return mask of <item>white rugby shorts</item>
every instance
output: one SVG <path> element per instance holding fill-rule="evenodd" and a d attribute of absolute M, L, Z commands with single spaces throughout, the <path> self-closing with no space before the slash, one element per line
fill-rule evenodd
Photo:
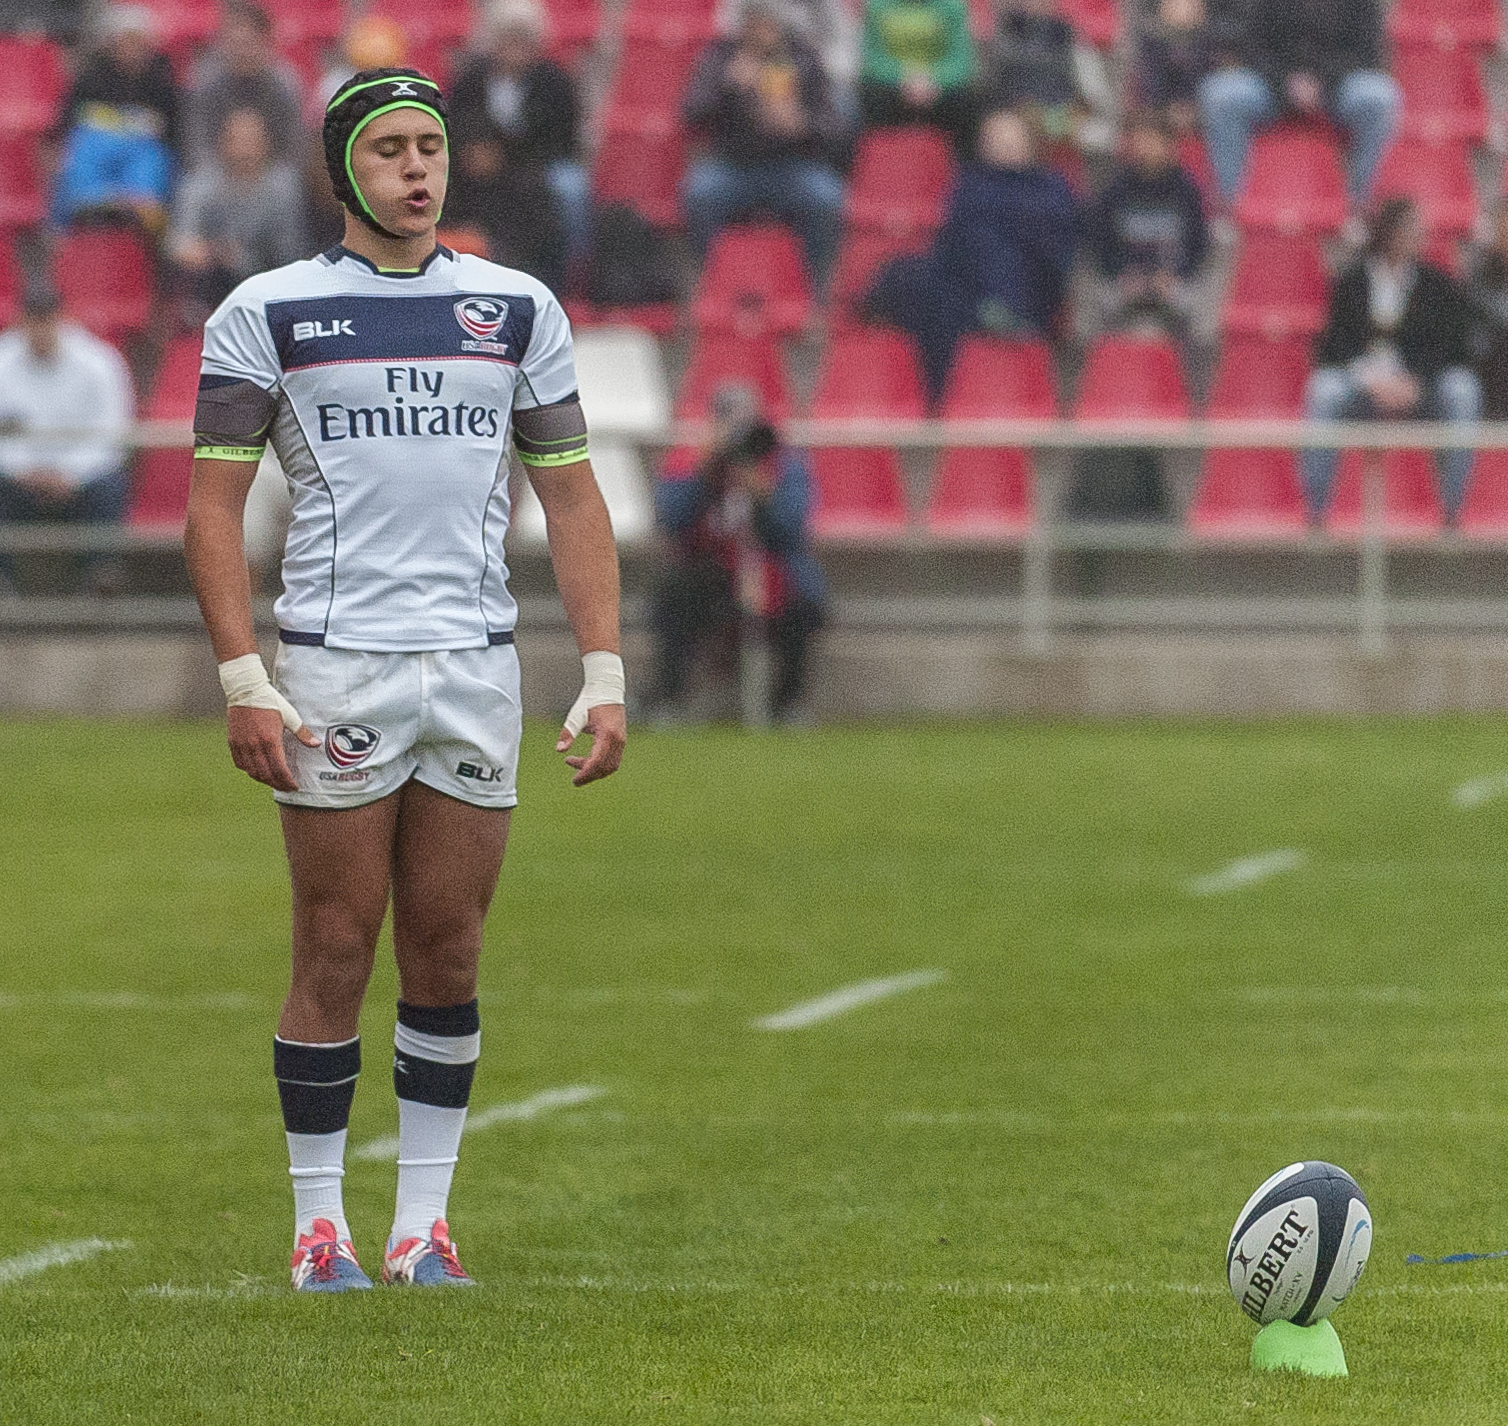
<path fill-rule="evenodd" d="M 322 742 L 310 749 L 289 734 L 284 739 L 299 792 L 273 794 L 279 803 L 310 808 L 349 808 L 369 803 L 395 792 L 412 777 L 449 796 L 480 807 L 509 808 L 516 804 L 516 774 L 522 730 L 520 675 L 516 650 L 511 642 L 473 649 L 407 653 L 365 652 L 280 643 L 273 671 L 274 682 Z"/>

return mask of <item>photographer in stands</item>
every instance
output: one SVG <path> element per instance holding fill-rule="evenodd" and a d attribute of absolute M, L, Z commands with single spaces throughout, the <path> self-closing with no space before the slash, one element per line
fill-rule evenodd
<path fill-rule="evenodd" d="M 752 388 L 731 382 L 718 389 L 712 400 L 713 436 L 709 448 L 678 463 L 673 455 L 656 488 L 656 521 L 672 546 L 672 563 L 655 595 L 652 618 L 656 644 L 655 677 L 650 716 L 668 719 L 682 716 L 690 671 L 699 647 L 712 636 L 721 636 L 725 648 L 735 648 L 741 621 L 761 623 L 774 663 L 769 712 L 777 723 L 802 722 L 810 640 L 823 624 L 827 596 L 824 577 L 808 546 L 808 521 L 812 500 L 810 471 L 804 455 L 782 447 Z"/>

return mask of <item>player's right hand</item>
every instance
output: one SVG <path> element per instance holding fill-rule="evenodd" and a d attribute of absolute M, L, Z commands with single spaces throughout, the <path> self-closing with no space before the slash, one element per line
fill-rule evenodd
<path fill-rule="evenodd" d="M 260 783 L 282 792 L 297 792 L 298 785 L 288 764 L 283 742 L 284 722 L 279 710 L 232 705 L 227 711 L 228 741 L 235 766 Z M 306 725 L 301 725 L 294 735 L 306 746 L 319 747 L 319 740 Z"/>

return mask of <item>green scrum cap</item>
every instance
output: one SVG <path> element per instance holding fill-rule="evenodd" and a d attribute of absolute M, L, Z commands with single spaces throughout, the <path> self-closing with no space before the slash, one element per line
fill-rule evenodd
<path fill-rule="evenodd" d="M 381 226 L 357 187 L 351 164 L 351 155 L 356 138 L 370 121 L 395 109 L 410 107 L 432 114 L 448 137 L 445 102 L 438 83 L 412 68 L 378 68 L 357 72 L 338 89 L 327 105 L 322 136 L 327 169 L 337 197 L 345 207 L 383 237 L 400 237 Z"/>

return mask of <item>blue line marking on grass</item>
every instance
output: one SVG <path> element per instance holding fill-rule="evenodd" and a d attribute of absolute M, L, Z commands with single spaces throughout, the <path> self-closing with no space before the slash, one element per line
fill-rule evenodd
<path fill-rule="evenodd" d="M 1406 1255 L 1405 1263 L 1410 1265 L 1453 1265 L 1472 1262 L 1508 1258 L 1508 1249 L 1489 1252 L 1465 1252 L 1452 1254 L 1437 1258 L 1430 1258 L 1415 1254 Z"/>
<path fill-rule="evenodd" d="M 1186 884 L 1190 895 L 1201 897 L 1222 894 L 1299 869 L 1307 860 L 1305 853 L 1296 849 L 1280 849 L 1239 859 L 1216 871 L 1194 879 Z"/>
<path fill-rule="evenodd" d="M 799 1003 L 779 1012 L 751 1020 L 752 1028 L 771 1031 L 783 1031 L 803 1028 L 846 1013 L 865 1004 L 938 983 L 947 978 L 947 971 L 933 968 L 913 971 L 890 977 L 864 981 L 835 990 L 815 999 Z"/>

